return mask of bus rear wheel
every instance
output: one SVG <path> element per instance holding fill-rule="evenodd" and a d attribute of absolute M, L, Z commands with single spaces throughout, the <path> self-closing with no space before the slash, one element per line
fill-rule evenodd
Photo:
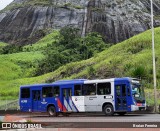
<path fill-rule="evenodd" d="M 54 106 L 49 106 L 48 108 L 48 112 L 49 116 L 55 117 L 56 116 L 57 116 L 56 110 Z"/>
<path fill-rule="evenodd" d="M 106 116 L 112 116 L 114 113 L 113 106 L 109 104 L 105 105 L 103 110 Z"/>

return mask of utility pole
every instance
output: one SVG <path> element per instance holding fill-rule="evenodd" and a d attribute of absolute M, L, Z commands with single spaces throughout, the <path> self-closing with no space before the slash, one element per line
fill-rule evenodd
<path fill-rule="evenodd" d="M 152 50 L 153 64 L 153 73 L 154 87 L 154 99 L 155 113 L 157 113 L 157 96 L 156 81 L 156 69 L 155 54 L 154 39 L 154 27 L 153 23 L 154 25 L 153 16 L 153 1 L 151 0 L 151 24 L 152 30 L 151 28 L 152 32 Z"/>

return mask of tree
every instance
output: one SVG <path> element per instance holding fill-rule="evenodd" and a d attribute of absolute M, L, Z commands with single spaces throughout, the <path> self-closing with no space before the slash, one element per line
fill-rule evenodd
<path fill-rule="evenodd" d="M 40 62 L 39 68 L 38 75 L 50 72 L 55 70 L 61 66 L 66 64 L 72 62 L 78 61 L 90 58 L 94 56 L 97 53 L 105 49 L 106 45 L 103 40 L 102 36 L 95 32 L 89 33 L 85 38 L 81 38 L 80 34 L 79 33 L 79 29 L 71 27 L 65 27 L 60 30 L 60 35 L 59 40 L 58 42 L 48 46 L 47 47 L 44 51 L 45 56 L 46 54 L 46 58 L 41 64 Z"/>

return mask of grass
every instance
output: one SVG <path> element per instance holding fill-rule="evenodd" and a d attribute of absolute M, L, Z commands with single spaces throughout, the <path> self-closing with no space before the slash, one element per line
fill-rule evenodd
<path fill-rule="evenodd" d="M 59 32 L 60 31 L 56 30 L 54 31 L 40 40 L 34 44 L 32 45 L 28 45 L 23 47 L 23 51 L 38 51 L 43 50 L 48 46 L 54 44 L 56 42 L 58 42 L 59 38 Z"/>
<path fill-rule="evenodd" d="M 8 80 L 16 79 L 20 78 L 29 77 L 33 74 L 35 70 L 38 65 L 38 62 L 42 60 L 44 57 L 44 55 L 40 52 L 20 52 L 22 53 L 17 53 L 4 55 L 0 55 L 0 62 L 1 60 L 0 69 L 0 77 L 1 81 Z"/>
<path fill-rule="evenodd" d="M 97 79 L 115 77 L 125 77 L 129 76 L 136 77 L 138 71 L 144 70 L 146 73 L 139 74 L 146 82 L 145 86 L 145 90 L 148 91 L 153 86 L 152 79 L 152 60 L 151 37 L 151 31 L 149 30 L 145 32 L 135 36 L 127 40 L 113 46 L 109 48 L 89 59 L 77 62 L 70 63 L 66 65 L 61 67 L 55 71 L 47 74 L 41 75 L 43 76 L 32 77 L 33 70 L 38 67 L 36 67 L 37 62 L 43 59 L 43 56 L 41 52 L 48 44 L 54 44 L 58 39 L 58 32 L 54 32 L 54 33 L 47 36 L 35 44 L 31 46 L 27 46 L 23 49 L 25 52 L 15 54 L 5 55 L 0 55 L 0 59 L 2 62 L 0 68 L 3 73 L 0 72 L 0 93 L 1 99 L 17 99 L 18 94 L 20 85 L 32 84 L 50 82 L 54 82 L 55 80 L 66 79 L 84 78 L 93 79 Z M 155 28 L 155 39 L 156 59 L 157 79 L 158 87 L 159 89 L 160 77 L 160 28 Z M 149 103 L 154 103 L 149 99 L 148 99 Z M 31 66 L 27 66 L 30 62 Z"/>
<path fill-rule="evenodd" d="M 7 46 L 9 44 L 2 42 L 0 42 L 0 54 L 1 54 L 3 47 Z"/>
<path fill-rule="evenodd" d="M 53 44 L 57 41 L 58 41 L 59 31 L 52 31 L 54 32 L 46 36 L 42 39 L 33 45 L 24 46 L 23 48 L 23 52 L 10 54 L 1 54 L 0 57 L 1 64 L 0 65 L 0 99 L 17 99 L 18 97 L 18 89 L 20 85 L 27 84 L 40 83 L 44 80 L 45 82 L 45 78 L 43 78 L 48 76 L 46 75 L 38 77 L 33 77 L 38 67 L 38 63 L 44 59 L 45 58 L 42 52 L 48 45 Z M 7 45 L 6 44 L 1 42 L 0 45 L 0 47 L 3 46 Z"/>
<path fill-rule="evenodd" d="M 2 42 L 1 42 L 0 43 L 0 47 L 3 47 L 9 44 Z"/>
<path fill-rule="evenodd" d="M 38 67 L 38 63 L 44 59 L 45 58 L 43 53 L 42 52 L 48 45 L 53 44 L 57 41 L 58 41 L 59 32 L 57 31 L 52 31 L 54 32 L 46 36 L 42 39 L 33 45 L 24 46 L 23 48 L 23 52 L 10 54 L 1 54 L 0 57 L 1 64 L 0 65 L 0 81 L 4 81 L 13 80 L 21 78 L 33 77 L 36 70 Z M 7 45 L 6 44 L 1 42 L 0 45 L 0 47 L 3 46 Z M 1 84 L 0 86 L 1 88 Z"/>

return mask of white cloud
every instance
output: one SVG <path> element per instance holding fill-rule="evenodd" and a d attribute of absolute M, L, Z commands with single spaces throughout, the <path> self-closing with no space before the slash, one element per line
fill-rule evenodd
<path fill-rule="evenodd" d="M 13 0 L 0 0 L 0 10 L 4 9 L 7 5 L 11 3 Z"/>

